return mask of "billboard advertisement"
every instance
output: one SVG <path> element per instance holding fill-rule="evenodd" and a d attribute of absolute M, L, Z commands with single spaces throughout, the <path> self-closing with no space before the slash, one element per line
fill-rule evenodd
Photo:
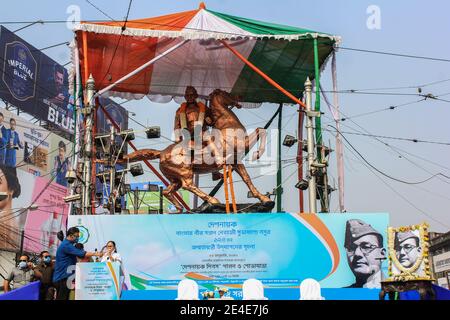
<path fill-rule="evenodd" d="M 31 252 L 38 253 L 44 250 L 48 250 L 51 254 L 55 254 L 59 241 L 56 236 L 57 231 L 65 230 L 68 213 L 68 205 L 64 202 L 63 197 L 67 195 L 67 188 L 54 182 L 48 177 L 38 177 L 25 171 L 0 165 L 3 179 L 0 179 L 0 189 L 6 196 L 0 197 L 0 248 L 5 250 L 14 251 L 19 251 L 22 240 L 22 230 L 23 232 L 23 247 L 26 252 Z M 33 204 L 32 208 L 29 207 Z"/>
<path fill-rule="evenodd" d="M 117 103 L 109 98 L 99 97 L 99 104 L 104 107 L 104 108 L 120 128 L 122 130 L 128 129 L 128 114 L 127 110 Z M 97 133 L 101 134 L 102 133 L 110 133 L 111 122 L 107 118 L 101 108 L 97 108 L 97 117 L 96 121 L 97 129 Z M 120 137 L 117 139 L 121 139 Z M 119 141 L 122 142 L 122 140 Z"/>
<path fill-rule="evenodd" d="M 181 279 L 188 278 L 197 280 L 200 290 L 210 290 L 217 286 L 233 289 L 239 288 L 246 279 L 259 278 L 267 288 L 279 289 L 292 288 L 298 290 L 300 282 L 306 278 L 313 278 L 319 281 L 324 288 L 379 288 L 387 272 L 386 250 L 387 244 L 386 233 L 389 219 L 388 214 L 295 214 L 287 213 L 227 215 L 213 214 L 177 215 L 69 216 L 68 226 L 78 226 L 82 234 L 79 241 L 90 251 L 101 248 L 110 240 L 115 241 L 118 252 L 122 258 L 127 286 L 133 290 L 174 290 Z"/>
<path fill-rule="evenodd" d="M 33 124 L 26 120 L 5 109 L 0 109 L 0 163 L 8 167 L 13 167 L 31 173 L 36 176 L 55 176 L 55 182 L 64 186 L 68 186 L 64 176 L 71 165 L 71 160 L 73 153 L 73 143 L 43 128 Z"/>
<path fill-rule="evenodd" d="M 74 133 L 75 122 L 73 112 L 73 106 L 69 103 L 68 80 L 68 73 L 65 68 L 19 37 L 4 27 L 0 25 L 0 64 L 1 68 L 0 87 L 0 98 L 19 108 L 20 110 L 32 115 L 36 118 L 47 122 L 53 127 L 71 135 Z"/>

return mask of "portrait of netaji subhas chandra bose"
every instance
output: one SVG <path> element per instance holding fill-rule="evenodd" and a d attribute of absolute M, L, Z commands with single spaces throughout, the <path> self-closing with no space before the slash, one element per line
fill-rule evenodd
<path fill-rule="evenodd" d="M 412 231 L 407 231 L 405 232 L 397 232 L 395 235 L 394 247 L 397 259 L 401 265 L 405 268 L 409 268 L 413 267 L 416 262 L 421 256 L 422 248 L 421 248 L 419 235 Z"/>
<path fill-rule="evenodd" d="M 380 288 L 380 281 L 384 279 L 382 271 L 382 263 L 386 258 L 386 250 L 383 246 L 383 237 L 381 233 L 375 229 L 370 224 L 358 219 L 351 219 L 346 222 L 345 242 L 344 246 L 346 250 L 348 264 L 355 277 L 355 282 L 345 288 Z"/>

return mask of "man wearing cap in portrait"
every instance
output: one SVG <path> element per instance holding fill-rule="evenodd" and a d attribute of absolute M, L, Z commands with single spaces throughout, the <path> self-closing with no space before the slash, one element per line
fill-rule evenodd
<path fill-rule="evenodd" d="M 415 263 L 421 255 L 421 251 L 420 240 L 416 234 L 411 231 L 407 231 L 405 232 L 397 232 L 395 235 L 394 247 L 396 252 L 396 256 L 401 265 L 406 268 L 411 268 Z"/>
<path fill-rule="evenodd" d="M 383 236 L 369 224 L 359 219 L 352 219 L 347 221 L 346 225 L 345 242 L 344 246 L 346 250 L 348 263 L 350 268 L 355 276 L 355 282 L 345 288 L 380 288 L 380 282 L 384 277 L 381 268 L 383 260 L 386 259 L 386 250 L 383 246 Z"/>

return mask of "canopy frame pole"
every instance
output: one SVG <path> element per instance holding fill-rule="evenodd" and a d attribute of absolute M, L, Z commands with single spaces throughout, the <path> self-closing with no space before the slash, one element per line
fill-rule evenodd
<path fill-rule="evenodd" d="M 277 174 L 276 195 L 276 199 L 277 211 L 278 213 L 282 212 L 282 195 L 283 191 L 282 182 L 282 172 L 281 153 L 282 141 L 281 137 L 282 133 L 282 113 L 283 103 L 280 103 L 279 107 L 278 118 L 278 132 L 277 155 Z"/>
<path fill-rule="evenodd" d="M 336 61 L 336 51 L 334 50 L 332 54 L 332 72 L 333 94 L 333 102 L 335 109 L 335 113 L 333 113 L 335 119 L 336 127 L 338 131 L 336 134 L 336 149 L 337 157 L 336 155 L 338 173 L 339 203 L 340 213 L 345 212 L 344 193 L 344 170 L 343 147 L 340 132 L 340 117 L 338 95 Z"/>
<path fill-rule="evenodd" d="M 123 82 L 131 77 L 135 75 L 149 66 L 153 64 L 157 61 L 164 57 L 185 44 L 191 40 L 187 39 L 186 39 L 181 42 L 175 45 L 157 56 L 153 58 L 144 64 L 116 81 L 112 84 L 104 88 L 96 93 L 96 97 L 101 95 L 107 92 L 117 85 Z"/>
<path fill-rule="evenodd" d="M 321 212 L 329 212 L 329 201 L 328 186 L 327 167 L 325 166 L 319 169 L 322 172 L 316 177 L 317 181 L 317 186 L 321 186 L 317 191 L 320 197 L 321 208 Z M 315 85 L 315 111 L 320 115 L 320 70 L 318 48 L 318 39 L 316 36 L 313 40 L 314 54 L 314 61 L 315 77 L 314 81 Z M 325 156 L 322 136 L 321 121 L 321 116 L 315 118 L 316 151 L 317 159 L 319 163 L 324 163 L 323 161 Z"/>
<path fill-rule="evenodd" d="M 298 136 L 297 153 L 298 175 L 298 181 L 302 181 L 304 176 L 303 173 L 303 131 L 304 113 L 301 112 L 301 108 L 299 105 L 298 124 Z M 304 197 L 303 190 L 299 188 L 299 207 L 300 213 L 304 213 Z"/>
<path fill-rule="evenodd" d="M 253 70 L 258 74 L 264 78 L 267 82 L 276 88 L 285 95 L 292 100 L 295 104 L 299 104 L 302 108 L 306 109 L 306 105 L 299 99 L 285 89 L 261 70 L 249 61 L 240 53 L 234 48 L 229 45 L 226 41 L 222 40 L 219 41 L 227 48 L 237 57 Z"/>
<path fill-rule="evenodd" d="M 89 69 L 88 56 L 87 37 L 87 33 L 85 32 L 83 33 L 82 34 L 83 51 L 84 67 L 84 78 L 87 83 L 89 76 Z"/>
<path fill-rule="evenodd" d="M 74 67 L 75 71 L 74 88 L 73 97 L 74 95 L 74 112 L 75 128 L 73 146 L 73 157 L 71 166 L 72 167 L 68 169 L 76 169 L 79 159 L 80 148 L 81 144 L 80 125 L 80 121 L 81 105 L 82 103 L 80 98 L 82 93 L 81 74 L 79 59 L 79 53 L 78 42 L 73 40 L 74 50 L 74 60 L 75 58 Z M 72 215 L 73 206 L 73 202 L 69 203 L 68 215 Z M 70 196 L 74 195 L 74 189 L 72 186 L 70 189 Z"/>
<path fill-rule="evenodd" d="M 143 161 L 147 166 L 160 180 L 162 182 L 167 186 L 170 184 L 164 178 L 151 164 L 148 160 L 143 160 Z M 119 127 L 115 121 L 107 111 L 102 104 L 100 107 L 103 112 L 108 119 L 113 125 L 116 129 L 120 130 Z M 182 197 L 177 193 L 175 191 L 174 195 L 177 199 L 187 211 L 191 211 L 190 207 L 186 204 Z M 138 150 L 134 144 L 130 141 L 126 142 L 132 147 L 134 151 Z"/>

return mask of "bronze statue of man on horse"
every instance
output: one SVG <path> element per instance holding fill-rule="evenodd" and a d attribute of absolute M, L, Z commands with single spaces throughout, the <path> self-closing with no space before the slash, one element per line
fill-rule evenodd
<path fill-rule="evenodd" d="M 186 102 L 182 104 L 176 113 L 174 126 L 176 139 L 174 143 L 162 150 L 148 149 L 139 150 L 124 156 L 123 162 L 132 162 L 156 159 L 160 160 L 159 168 L 170 183 L 163 192 L 164 196 L 176 206 L 179 213 L 184 209 L 174 195 L 177 190 L 182 188 L 196 195 L 210 205 L 220 204 L 219 200 L 209 195 L 197 187 L 193 182 L 194 174 L 202 174 L 211 173 L 216 176 L 228 166 L 238 173 L 255 198 L 258 198 L 261 203 L 272 203 L 269 197 L 259 192 L 253 184 L 242 161 L 251 148 L 260 140 L 259 147 L 253 154 L 252 160 L 259 159 L 265 150 L 266 138 L 265 129 L 259 128 L 247 135 L 246 129 L 232 110 L 233 107 L 241 107 L 232 95 L 219 89 L 214 90 L 209 96 L 209 107 L 197 101 L 198 95 L 194 87 L 187 87 L 185 93 Z"/>

